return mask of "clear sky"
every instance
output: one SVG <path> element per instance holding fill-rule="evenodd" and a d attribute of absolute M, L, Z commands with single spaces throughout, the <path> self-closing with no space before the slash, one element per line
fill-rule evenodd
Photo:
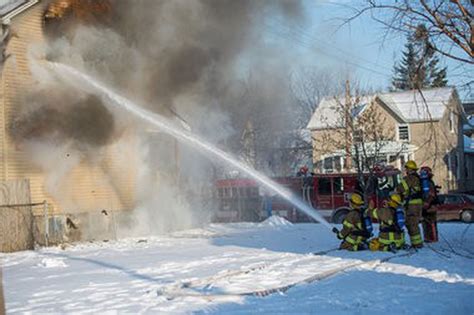
<path fill-rule="evenodd" d="M 270 18 L 268 24 L 270 34 L 276 38 L 283 37 L 294 44 L 293 49 L 300 49 L 302 58 L 299 62 L 305 65 L 314 65 L 319 67 L 333 69 L 337 71 L 347 73 L 355 80 L 359 81 L 362 87 L 366 88 L 386 90 L 390 85 L 394 62 L 400 59 L 405 42 L 405 36 L 397 34 L 392 34 L 385 38 L 386 33 L 382 26 L 368 15 L 364 15 L 341 27 L 344 18 L 350 15 L 346 4 L 355 5 L 357 1 L 306 0 L 304 9 L 308 12 L 306 21 L 296 21 L 288 25 L 277 18 Z M 448 84 L 458 86 L 470 79 L 460 75 L 457 62 L 448 61 L 441 57 L 441 65 L 448 65 Z M 468 94 L 464 89 L 459 91 L 462 98 L 474 98 L 474 94 Z"/>

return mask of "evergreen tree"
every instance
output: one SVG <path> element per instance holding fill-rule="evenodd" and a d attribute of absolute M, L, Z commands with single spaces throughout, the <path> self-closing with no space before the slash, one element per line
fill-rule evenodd
<path fill-rule="evenodd" d="M 394 90 L 408 90 L 435 87 L 443 87 L 447 85 L 446 72 L 446 67 L 439 69 L 439 59 L 435 54 L 428 41 L 426 35 L 427 33 L 425 25 L 420 25 L 417 29 L 414 34 L 408 37 L 407 41 L 401 62 L 394 65 L 394 75 L 392 81 L 392 86 Z"/>

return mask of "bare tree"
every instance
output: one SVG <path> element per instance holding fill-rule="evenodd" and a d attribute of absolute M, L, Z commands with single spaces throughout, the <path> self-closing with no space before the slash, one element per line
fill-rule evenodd
<path fill-rule="evenodd" d="M 299 161 L 312 160 L 312 141 L 310 136 L 305 137 L 303 131 L 307 125 L 316 108 L 323 98 L 337 94 L 343 90 L 339 84 L 336 75 L 331 71 L 314 67 L 307 67 L 294 72 L 290 77 L 290 88 L 293 100 L 294 111 L 292 115 L 293 125 L 295 129 L 292 134 L 289 135 L 290 139 L 289 141 L 293 143 L 293 149 L 289 151 L 289 154 L 296 156 Z"/>
<path fill-rule="evenodd" d="M 339 88 L 334 74 L 328 70 L 323 70 L 313 67 L 308 68 L 304 68 L 292 74 L 290 78 L 290 88 L 295 104 L 295 116 L 296 126 L 300 128 L 305 128 L 308 122 L 322 98 L 342 92 L 342 89 Z"/>
<path fill-rule="evenodd" d="M 384 151 L 395 137 L 394 131 L 386 127 L 387 119 L 374 103 L 374 97 L 361 96 L 358 90 L 351 94 L 349 82 L 346 80 L 346 97 L 334 97 L 333 105 L 327 117 L 320 117 L 327 126 L 324 132 L 319 132 L 313 139 L 315 150 L 320 155 L 334 155 L 342 159 L 338 162 L 340 168 L 348 171 L 357 173 L 361 192 L 367 200 L 375 183 L 377 177 L 375 172 L 376 166 L 380 165 L 382 161 L 381 157 L 385 155 Z M 402 144 L 392 155 L 397 158 L 405 148 Z"/>
<path fill-rule="evenodd" d="M 473 74 L 474 56 L 474 37 L 473 33 L 474 25 L 473 19 L 474 15 L 472 0 L 364 0 L 360 5 L 356 6 L 347 5 L 351 12 L 349 16 L 344 19 L 344 25 L 365 14 L 369 14 L 376 21 L 385 27 L 386 31 L 383 36 L 385 41 L 390 34 L 396 33 L 408 36 L 414 34 L 420 40 L 426 42 L 427 52 L 436 52 L 458 64 L 450 69 L 451 74 L 462 80 L 456 87 L 467 94 L 471 93 L 474 82 Z M 425 30 L 419 26 L 424 24 Z"/>
<path fill-rule="evenodd" d="M 425 37 L 428 41 L 432 49 L 449 58 L 458 61 L 470 64 L 474 64 L 474 38 L 473 31 L 474 27 L 473 18 L 474 14 L 472 1 L 467 0 L 366 0 L 361 7 L 351 7 L 356 12 L 345 22 L 347 22 L 369 11 L 372 17 L 386 27 L 388 31 L 392 31 L 404 33 L 409 36 L 418 29 L 419 25 L 426 25 L 426 32 L 418 35 Z"/>

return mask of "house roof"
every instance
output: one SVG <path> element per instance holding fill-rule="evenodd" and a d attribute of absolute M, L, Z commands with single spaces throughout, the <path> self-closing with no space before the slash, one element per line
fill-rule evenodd
<path fill-rule="evenodd" d="M 6 24 L 10 23 L 10 19 L 39 2 L 39 0 L 0 0 L 0 16 L 2 24 Z"/>
<path fill-rule="evenodd" d="M 359 102 L 362 107 L 357 107 L 352 111 L 355 118 L 361 114 L 372 101 L 377 98 L 400 120 L 404 122 L 414 122 L 434 120 L 438 120 L 442 118 L 452 96 L 455 92 L 454 87 L 446 87 L 442 88 L 424 89 L 421 94 L 419 91 L 408 91 L 378 94 L 362 97 Z M 312 116 L 307 126 L 308 129 L 315 129 L 338 128 L 342 127 L 342 121 L 338 107 L 338 102 L 344 103 L 344 97 L 337 98 L 325 98 L 322 100 Z"/>
<path fill-rule="evenodd" d="M 314 129 L 337 128 L 343 127 L 343 119 L 341 119 L 341 104 L 345 104 L 345 98 L 342 96 L 334 98 L 323 98 L 316 109 L 311 118 L 307 126 L 307 129 Z M 361 115 L 366 109 L 368 104 L 373 100 L 373 96 L 365 96 L 358 99 L 357 101 L 355 97 L 352 98 L 352 102 L 356 103 L 351 111 L 351 115 L 354 117 Z"/>
<path fill-rule="evenodd" d="M 443 88 L 439 88 L 427 89 L 420 91 L 417 90 L 391 93 L 379 94 L 378 96 L 383 102 L 406 122 L 412 122 L 438 120 L 442 118 L 452 96 L 454 92 L 454 87 L 445 87 Z"/>

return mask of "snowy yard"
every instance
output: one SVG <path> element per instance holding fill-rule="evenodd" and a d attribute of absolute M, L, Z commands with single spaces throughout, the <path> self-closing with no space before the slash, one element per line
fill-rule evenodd
<path fill-rule="evenodd" d="M 204 229 L 191 230 L 158 237 L 138 238 L 116 241 L 76 244 L 65 249 L 55 248 L 0 255 L 3 267 L 7 312 L 11 314 L 28 312 L 35 313 L 207 313 L 237 314 L 250 313 L 285 314 L 309 313 L 330 314 L 349 313 L 400 314 L 474 314 L 474 242 L 474 228 L 458 223 L 440 224 L 441 241 L 431 249 L 426 247 L 413 255 L 395 258 L 383 263 L 379 260 L 395 254 L 364 252 L 352 253 L 336 251 L 315 255 L 309 253 L 336 248 L 339 241 L 321 224 L 292 224 L 274 217 L 262 223 L 214 224 Z"/>

